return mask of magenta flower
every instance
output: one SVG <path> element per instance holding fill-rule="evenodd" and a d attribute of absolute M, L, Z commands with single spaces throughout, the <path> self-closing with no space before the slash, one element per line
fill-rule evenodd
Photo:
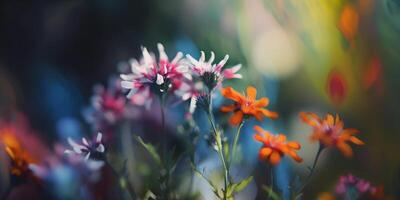
<path fill-rule="evenodd" d="M 165 52 L 163 45 L 158 43 L 159 58 L 158 62 L 144 47 L 142 51 L 143 56 L 138 62 L 136 59 L 132 59 L 130 63 L 132 72 L 131 74 L 121 74 L 122 81 L 121 83 L 122 87 L 130 90 L 128 96 L 134 105 L 143 105 L 149 108 L 153 99 L 154 95 L 161 97 L 162 96 L 179 89 L 184 81 L 191 80 L 191 76 L 188 70 L 188 66 L 183 64 L 181 59 L 183 56 L 181 52 L 177 53 L 174 59 L 170 62 Z"/>
<path fill-rule="evenodd" d="M 349 174 L 340 177 L 335 190 L 337 194 L 342 196 L 350 193 L 358 197 L 362 196 L 365 194 L 371 194 L 375 193 L 376 189 L 370 182 L 363 179 L 361 179 L 351 174 Z"/>

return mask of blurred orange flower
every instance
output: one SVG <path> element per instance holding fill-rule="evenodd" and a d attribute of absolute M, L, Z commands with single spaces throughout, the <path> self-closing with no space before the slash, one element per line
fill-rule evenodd
<path fill-rule="evenodd" d="M 286 154 L 293 158 L 296 162 L 302 162 L 302 158 L 297 155 L 296 150 L 300 150 L 301 146 L 298 141 L 286 141 L 286 136 L 282 134 L 274 135 L 263 129 L 259 126 L 254 126 L 254 130 L 257 132 L 254 136 L 254 139 L 258 141 L 263 143 L 263 145 L 259 152 L 259 159 L 262 160 L 269 161 L 273 165 L 277 165 L 280 161 L 282 156 Z"/>
<path fill-rule="evenodd" d="M 317 200 L 334 200 L 336 199 L 334 195 L 328 192 L 322 192 L 324 193 L 320 193 L 317 198 Z"/>
<path fill-rule="evenodd" d="M 342 10 L 338 26 L 339 26 L 339 29 L 347 40 L 351 43 L 355 38 L 357 34 L 358 30 L 359 21 L 359 17 L 358 13 L 354 7 L 350 5 L 346 5 Z"/>
<path fill-rule="evenodd" d="M 35 163 L 36 161 L 35 160 L 29 153 L 22 149 L 22 148 L 16 137 L 12 131 L 12 129 L 4 128 L 3 127 L 0 131 L 0 141 L 4 144 L 5 148 L 5 150 L 10 159 L 11 163 L 11 167 L 10 171 L 12 175 L 19 176 L 26 174 L 29 170 L 29 164 Z"/>
<path fill-rule="evenodd" d="M 329 147 L 334 146 L 338 148 L 346 157 L 350 157 L 354 154 L 350 146 L 347 142 L 348 141 L 358 145 L 364 145 L 364 142 L 353 135 L 359 132 L 359 131 L 355 129 L 344 129 L 343 121 L 339 117 L 339 115 L 334 116 L 330 114 L 326 115 L 325 119 L 320 119 L 319 116 L 314 113 L 308 112 L 301 112 L 300 117 L 304 122 L 313 127 L 313 132 L 310 138 L 314 141 L 318 140 L 325 146 Z"/>
<path fill-rule="evenodd" d="M 221 93 L 225 98 L 233 100 L 235 103 L 231 105 L 221 107 L 221 112 L 234 112 L 233 116 L 229 119 L 230 124 L 234 125 L 238 125 L 242 122 L 244 117 L 253 116 L 258 120 L 261 121 L 264 116 L 274 119 L 278 117 L 278 113 L 270 111 L 264 108 L 269 104 L 269 98 L 264 97 L 256 101 L 256 96 L 257 92 L 256 88 L 251 86 L 247 88 L 247 95 L 245 96 L 241 94 L 236 91 L 231 87 L 223 88 L 221 89 Z"/>

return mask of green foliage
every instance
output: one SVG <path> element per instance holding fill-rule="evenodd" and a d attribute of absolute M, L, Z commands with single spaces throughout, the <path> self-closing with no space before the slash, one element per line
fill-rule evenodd
<path fill-rule="evenodd" d="M 283 200 L 283 199 L 282 196 L 281 198 L 279 194 L 273 191 L 272 187 L 264 185 L 263 184 L 262 188 L 269 196 L 270 197 L 274 200 Z"/>
<path fill-rule="evenodd" d="M 134 136 L 134 137 L 147 151 L 155 162 L 160 166 L 162 166 L 162 162 L 160 157 L 156 150 L 156 149 L 153 145 L 149 143 L 145 143 L 140 136 Z"/>

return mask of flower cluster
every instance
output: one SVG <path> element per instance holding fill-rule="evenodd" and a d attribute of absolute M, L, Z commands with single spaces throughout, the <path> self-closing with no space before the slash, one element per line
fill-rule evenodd
<path fill-rule="evenodd" d="M 198 98 L 208 91 L 208 93 L 214 89 L 220 87 L 224 79 L 240 78 L 242 77 L 238 72 L 242 65 L 237 65 L 231 68 L 223 69 L 223 68 L 229 57 L 227 54 L 218 64 L 214 64 L 215 54 L 211 51 L 211 58 L 205 62 L 205 55 L 202 50 L 199 60 L 194 59 L 191 55 L 187 55 L 184 59 L 182 53 L 178 52 L 172 61 L 169 60 L 162 44 L 158 43 L 159 58 L 158 62 L 150 52 L 145 48 L 142 49 L 143 56 L 140 60 L 132 59 L 130 63 L 132 74 L 121 74 L 122 81 L 121 84 L 123 88 L 129 89 L 128 97 L 134 105 L 143 105 L 148 109 L 155 96 L 160 97 L 163 102 L 169 93 L 173 93 L 180 99 L 184 101 L 191 99 L 191 112 L 193 112 Z"/>
<path fill-rule="evenodd" d="M 84 137 L 78 142 L 68 137 L 67 141 L 70 147 L 66 148 L 60 144 L 56 145 L 55 155 L 49 156 L 39 162 L 21 143 L 12 130 L 0 128 L 0 140 L 4 145 L 4 149 L 10 160 L 10 174 L 19 177 L 33 173 L 41 174 L 39 178 L 45 179 L 60 170 L 59 166 L 67 163 L 68 167 L 80 168 L 80 178 L 82 182 L 86 181 L 84 173 L 99 175 L 109 175 L 116 179 L 121 191 L 129 193 L 131 199 L 142 199 L 135 191 L 136 187 L 140 189 L 139 195 L 145 194 L 143 199 L 190 199 L 190 191 L 187 196 L 180 196 L 178 187 L 173 188 L 172 183 L 180 179 L 173 176 L 177 165 L 188 161 L 194 173 L 205 180 L 210 186 L 215 196 L 221 200 L 231 199 L 253 181 L 253 175 L 240 179 L 232 176 L 232 166 L 245 163 L 236 153 L 243 148 L 238 148 L 242 127 L 247 125 L 246 122 L 255 119 L 253 139 L 261 144 L 258 152 L 258 161 L 269 163 L 271 187 L 262 186 L 274 199 L 281 199 L 275 191 L 274 178 L 274 169 L 287 157 L 298 163 L 303 161 L 299 154 L 302 147 L 300 142 L 288 139 L 284 133 L 275 134 L 262 128 L 265 119 L 278 119 L 279 113 L 271 110 L 269 97 L 257 97 L 257 87 L 247 86 L 245 93 L 239 92 L 231 87 L 223 87 L 224 80 L 243 78 L 238 72 L 241 68 L 241 64 L 225 69 L 229 56 L 225 55 L 221 61 L 214 63 L 215 55 L 213 51 L 207 61 L 205 54 L 202 50 L 198 59 L 180 52 L 170 61 L 162 44 L 158 44 L 158 58 L 144 47 L 141 59 L 133 59 L 129 62 L 131 72 L 119 75 L 121 79 L 113 79 L 107 87 L 97 86 L 91 101 L 91 110 L 87 118 L 97 134 L 90 140 Z M 312 112 L 300 112 L 300 120 L 312 127 L 311 140 L 319 142 L 320 146 L 308 175 L 303 181 L 301 187 L 291 186 L 291 196 L 300 197 L 315 171 L 318 159 L 325 148 L 332 147 L 339 149 L 347 158 L 354 154 L 349 142 L 360 146 L 365 143 L 355 136 L 359 130 L 344 128 L 344 121 L 337 115 L 327 114 L 324 119 Z M 141 116 L 141 112 L 149 111 L 135 108 L 142 106 L 150 108 L 155 99 L 159 100 L 161 121 L 158 132 L 164 136 L 173 131 L 166 125 L 165 107 L 169 98 L 175 96 L 178 102 L 190 101 L 189 109 L 185 110 L 185 122 L 177 128 L 178 137 L 185 137 L 185 151 L 175 152 L 169 149 L 168 137 L 164 137 L 161 141 L 163 149 L 162 155 L 158 147 L 146 142 L 141 138 L 151 126 L 141 129 L 132 126 L 140 125 L 128 116 Z M 199 171 L 197 164 L 196 150 L 201 129 L 193 113 L 196 106 L 205 111 L 209 124 L 206 136 L 211 144 L 210 150 L 217 154 L 220 164 L 215 166 L 222 168 L 223 185 L 213 183 L 214 179 L 209 179 L 204 169 Z M 380 190 L 369 182 L 351 175 L 341 177 L 336 188 L 336 194 L 340 196 L 351 194 L 355 194 L 357 198 L 366 194 L 377 195 Z M 229 120 L 216 120 L 212 104 L 214 98 L 218 91 L 231 104 L 224 104 L 219 109 L 221 115 L 231 114 Z M 130 183 L 130 180 L 136 180 L 153 169 L 159 169 L 157 180 L 140 185 Z M 132 147 L 133 137 L 152 160 L 153 166 L 147 165 L 147 158 L 142 162 L 135 156 L 129 156 L 139 148 Z M 121 141 L 114 140 L 110 143 L 109 134 L 118 135 Z M 326 194 L 323 199 L 335 199 L 334 195 Z M 131 134 L 136 130 L 140 131 L 137 136 Z M 236 134 L 228 134 L 232 129 L 236 130 Z M 188 155 L 189 159 L 175 159 Z M 136 114 L 132 114 L 130 108 L 134 108 Z M 122 148 L 113 148 L 116 143 Z M 115 163 L 122 164 L 114 169 Z M 230 124 L 232 128 L 223 129 Z M 135 175 L 136 171 L 143 174 Z M 252 155 L 256 159 L 257 155 Z"/>
<path fill-rule="evenodd" d="M 336 194 L 343 196 L 349 193 L 354 193 L 350 195 L 359 197 L 365 194 L 373 194 L 377 192 L 377 187 L 373 186 L 369 181 L 359 178 L 351 174 L 349 174 L 340 177 L 335 190 Z"/>

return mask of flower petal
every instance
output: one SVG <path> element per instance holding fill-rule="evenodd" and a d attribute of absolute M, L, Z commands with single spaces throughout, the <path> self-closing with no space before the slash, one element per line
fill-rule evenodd
<path fill-rule="evenodd" d="M 304 122 L 309 125 L 314 127 L 319 125 L 321 124 L 321 120 L 315 113 L 309 112 L 300 112 L 300 114 L 299 115 L 303 122 Z"/>
<path fill-rule="evenodd" d="M 272 149 L 268 147 L 264 147 L 260 149 L 259 154 L 259 159 L 262 160 L 267 160 L 269 155 L 272 153 Z"/>
<path fill-rule="evenodd" d="M 221 112 L 230 112 L 234 110 L 235 110 L 236 106 L 235 104 L 231 104 L 233 105 L 224 106 L 223 105 L 220 109 Z"/>
<path fill-rule="evenodd" d="M 272 165 L 276 165 L 279 164 L 280 160 L 281 160 L 281 156 L 280 155 L 277 151 L 273 151 L 271 154 L 271 157 L 270 155 L 269 160 Z"/>
<path fill-rule="evenodd" d="M 247 94 L 247 98 L 251 101 L 254 101 L 256 98 L 257 91 L 255 87 L 251 86 L 249 88 L 248 86 L 246 90 Z"/>
<path fill-rule="evenodd" d="M 351 136 L 350 139 L 350 141 L 354 143 L 355 144 L 360 145 L 364 145 L 365 143 L 356 137 L 355 136 Z"/>
<path fill-rule="evenodd" d="M 264 107 L 268 105 L 269 103 L 269 99 L 266 97 L 264 97 L 260 99 L 254 102 L 256 103 L 252 104 L 257 107 Z"/>
<path fill-rule="evenodd" d="M 344 156 L 348 157 L 352 157 L 353 156 L 353 152 L 350 146 L 344 142 L 338 142 L 340 143 L 336 143 L 338 144 L 336 145 L 338 149 L 342 152 Z"/>
<path fill-rule="evenodd" d="M 230 117 L 229 123 L 233 125 L 238 125 L 242 122 L 243 118 L 243 112 L 239 111 L 238 111 L 236 112 L 235 112 L 231 118 Z"/>

